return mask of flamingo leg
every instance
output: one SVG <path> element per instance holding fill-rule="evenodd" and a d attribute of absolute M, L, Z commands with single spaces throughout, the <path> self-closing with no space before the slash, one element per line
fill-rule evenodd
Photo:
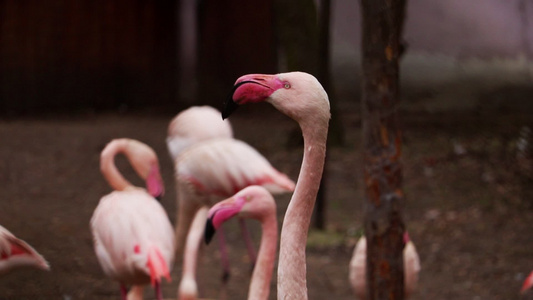
<path fill-rule="evenodd" d="M 250 233 L 246 225 L 245 219 L 241 218 L 239 218 L 239 222 L 244 240 L 246 244 L 247 249 L 251 264 L 251 269 L 253 270 L 256 260 L 256 254 L 251 237 Z"/>
<path fill-rule="evenodd" d="M 121 299 L 123 300 L 127 300 L 127 295 L 128 291 L 125 285 L 121 284 L 120 285 Z"/>
<path fill-rule="evenodd" d="M 221 261 L 223 270 L 222 279 L 223 284 L 226 284 L 229 279 L 230 275 L 230 266 L 228 257 L 228 253 L 223 228 L 221 227 L 218 231 L 217 235 L 218 237 L 219 246 L 221 257 Z"/>
<path fill-rule="evenodd" d="M 157 280 L 156 280 L 154 285 L 155 295 L 157 300 L 163 300 L 161 286 L 160 282 Z"/>

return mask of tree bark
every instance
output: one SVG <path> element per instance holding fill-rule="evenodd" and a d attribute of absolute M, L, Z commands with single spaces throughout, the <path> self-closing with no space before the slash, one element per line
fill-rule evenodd
<path fill-rule="evenodd" d="M 404 279 L 402 251 L 404 246 L 403 236 L 404 230 L 402 211 L 404 196 L 402 189 L 402 171 L 400 162 L 402 139 L 398 118 L 399 90 L 399 58 L 403 48 L 400 42 L 406 5 L 406 0 L 361 0 L 362 16 L 362 62 L 363 74 L 362 91 L 364 184 L 365 190 L 365 233 L 368 241 L 367 254 L 367 278 L 368 300 L 404 299 Z"/>

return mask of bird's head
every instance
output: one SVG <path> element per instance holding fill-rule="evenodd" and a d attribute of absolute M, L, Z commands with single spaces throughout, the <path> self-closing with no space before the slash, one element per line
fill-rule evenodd
<path fill-rule="evenodd" d="M 278 110 L 299 122 L 302 117 L 311 114 L 315 115 L 320 114 L 327 120 L 329 120 L 329 102 L 327 94 L 321 85 L 315 77 L 307 73 L 301 72 L 292 72 L 272 75 L 258 74 L 249 74 L 238 78 L 224 105 L 222 113 L 223 118 L 226 118 L 241 105 L 248 103 L 268 102 L 275 106 Z"/>
<path fill-rule="evenodd" d="M 164 193 L 164 184 L 160 172 L 159 164 L 157 156 L 155 152 L 152 148 L 145 144 L 136 140 L 128 139 L 127 148 L 127 156 L 132 166 L 138 175 L 145 180 L 146 188 L 149 194 L 160 201 Z"/>
<path fill-rule="evenodd" d="M 252 218 L 261 221 L 269 217 L 275 217 L 276 205 L 273 197 L 266 189 L 260 186 L 250 186 L 245 188 L 233 196 L 216 204 L 209 210 L 208 215 L 205 232 L 205 242 L 209 243 L 217 230 L 223 223 L 237 215 L 244 218 Z"/>

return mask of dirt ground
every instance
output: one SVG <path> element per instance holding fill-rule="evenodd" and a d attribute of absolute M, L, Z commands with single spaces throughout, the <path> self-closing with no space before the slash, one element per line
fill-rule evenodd
<path fill-rule="evenodd" d="M 490 112 L 485 110 L 432 113 L 408 110 L 402 115 L 404 134 L 404 184 L 407 197 L 404 214 L 405 223 L 420 255 L 422 267 L 419 288 L 412 299 L 448 299 L 465 300 L 518 299 L 518 291 L 524 278 L 533 268 L 531 152 L 524 157 L 516 146 L 522 131 L 532 130 L 531 110 L 491 108 Z M 162 201 L 173 222 L 176 208 L 172 165 L 165 146 L 166 125 L 175 112 L 81 113 L 70 115 L 0 119 L 0 223 L 38 249 L 51 264 L 51 273 L 26 269 L 2 277 L 0 281 L 0 299 L 119 299 L 118 285 L 105 277 L 94 255 L 89 228 L 89 219 L 100 198 L 111 190 L 99 172 L 99 153 L 107 142 L 114 138 L 127 137 L 138 139 L 152 146 L 159 155 L 167 191 Z M 363 225 L 363 204 L 361 186 L 360 143 L 361 138 L 359 104 L 341 103 L 338 108 L 341 113 L 333 116 L 344 124 L 346 142 L 344 146 L 336 146 L 328 148 L 327 183 L 327 232 L 311 232 L 307 249 L 309 299 L 354 299 L 348 281 L 348 265 L 354 245 Z M 270 160 L 273 165 L 296 180 L 303 150 L 293 141 L 289 142 L 290 133 L 297 129 L 294 122 L 266 105 L 242 107 L 231 119 L 236 136 L 254 146 Z M 228 299 L 245 299 L 248 288 L 250 269 L 238 228 L 234 221 L 227 229 L 233 272 L 227 290 Z M 201 296 L 219 299 L 221 270 L 216 244 L 205 247 L 205 257 L 200 266 L 199 276 Z M 175 297 L 181 269 L 178 265 L 172 272 L 172 282 L 164 285 L 165 298 Z M 124 159 L 118 159 L 119 166 L 134 183 L 142 185 Z M 290 195 L 278 197 L 278 214 L 280 223 Z M 248 220 L 256 243 L 260 237 L 258 225 Z M 271 298 L 276 298 L 274 275 Z M 147 299 L 154 298 L 151 289 L 146 290 Z"/>

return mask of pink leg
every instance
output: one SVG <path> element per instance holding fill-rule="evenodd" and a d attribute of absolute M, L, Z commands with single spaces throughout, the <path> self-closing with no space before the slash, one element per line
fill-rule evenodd
<path fill-rule="evenodd" d="M 227 249 L 226 244 L 223 228 L 221 228 L 223 227 L 219 228 L 217 234 L 218 238 L 221 257 L 222 269 L 223 267 L 222 281 L 225 285 L 229 279 L 230 275 L 230 268 Z"/>
<path fill-rule="evenodd" d="M 155 295 L 157 300 L 163 300 L 161 286 L 160 282 L 156 280 L 155 283 L 154 287 L 155 291 Z"/>
<path fill-rule="evenodd" d="M 245 241 L 249 257 L 251 262 L 252 270 L 253 270 L 256 260 L 256 254 L 251 237 L 251 236 L 249 232 L 244 219 L 240 218 L 239 217 L 239 221 L 241 229 L 242 234 Z"/>
<path fill-rule="evenodd" d="M 121 299 L 123 300 L 127 300 L 127 295 L 128 291 L 126 287 L 122 284 L 120 284 Z"/>

